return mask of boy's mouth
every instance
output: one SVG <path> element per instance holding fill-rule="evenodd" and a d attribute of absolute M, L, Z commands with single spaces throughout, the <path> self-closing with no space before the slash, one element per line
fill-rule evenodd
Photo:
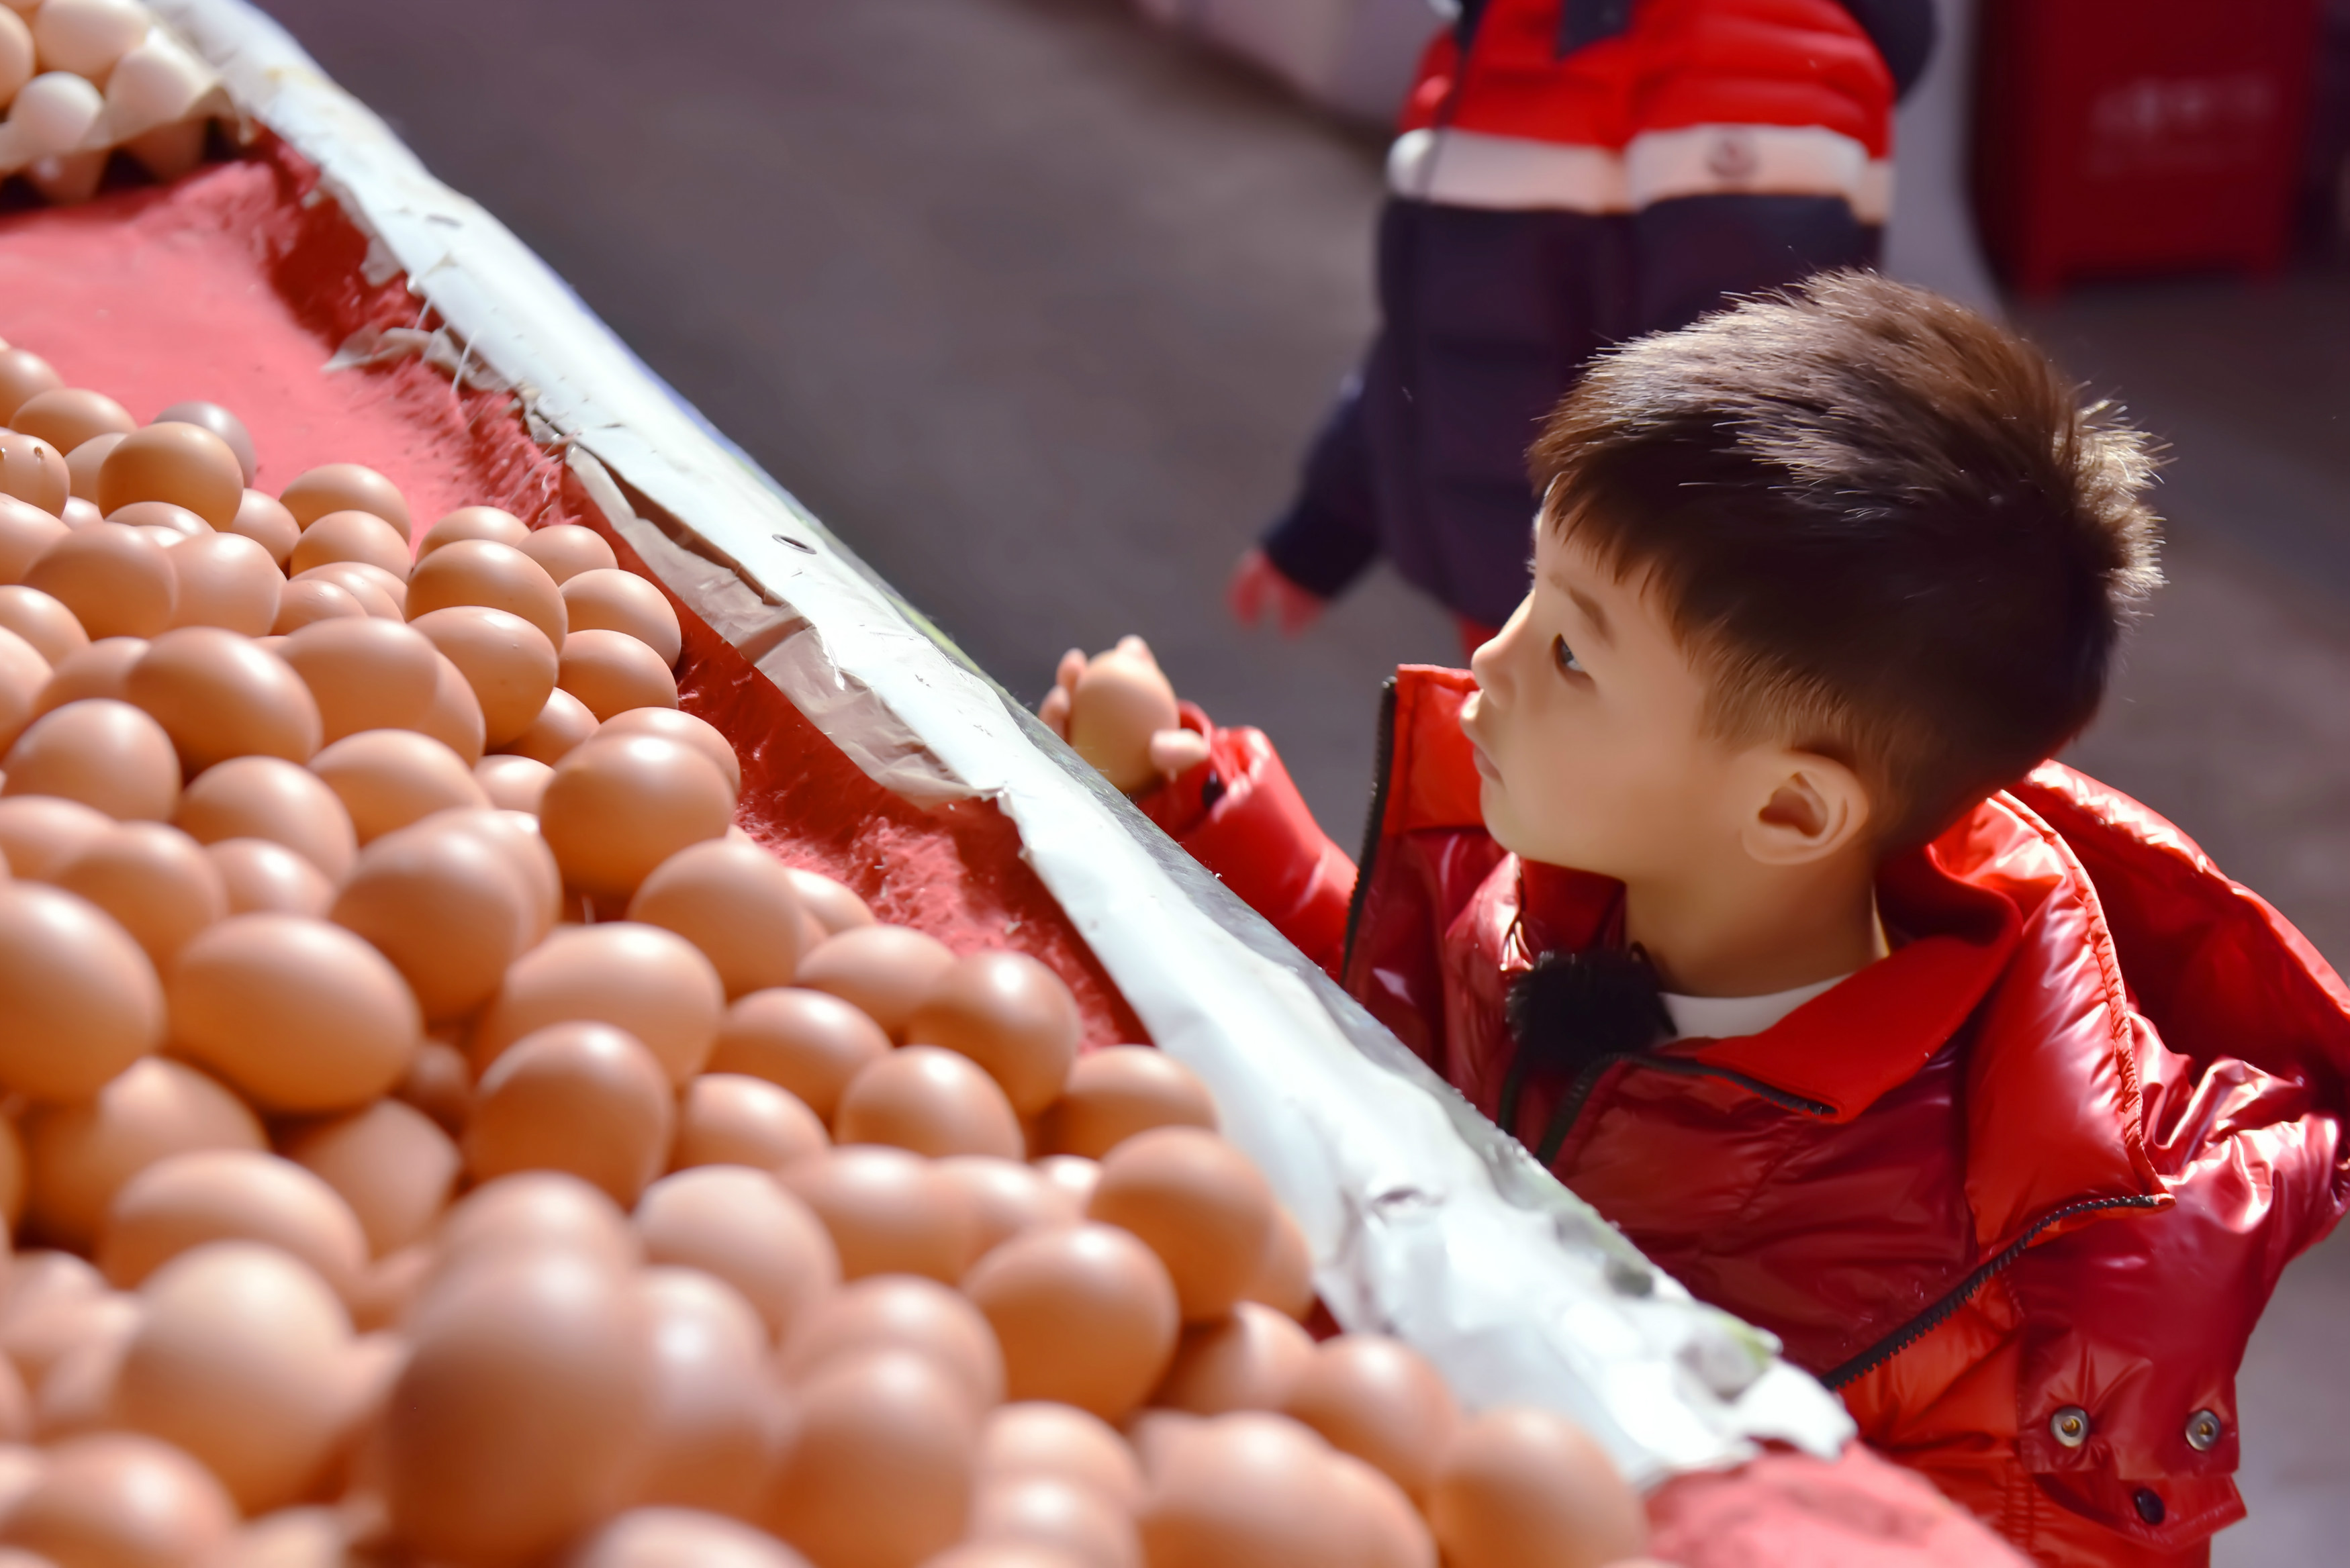
<path fill-rule="evenodd" d="M 1482 747 L 1472 735 L 1469 737 L 1474 766 L 1481 776 L 1488 782 L 1497 784 L 1502 783 L 1501 775 Z"/>

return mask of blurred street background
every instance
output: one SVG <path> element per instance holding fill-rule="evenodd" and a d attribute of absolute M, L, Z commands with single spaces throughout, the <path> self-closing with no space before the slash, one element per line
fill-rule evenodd
<path fill-rule="evenodd" d="M 433 171 L 513 226 L 653 366 L 1018 697 L 1034 703 L 1063 649 L 1145 634 L 1182 691 L 1221 720 L 1270 731 L 1325 825 L 1345 844 L 1360 833 L 1379 681 L 1398 661 L 1459 661 L 1452 626 L 1438 609 L 1382 574 L 1296 640 L 1233 627 L 1222 606 L 1229 565 L 1287 497 L 1305 441 L 1371 330 L 1370 236 L 1386 138 L 1215 43 L 1156 25 L 1125 0 L 785 0 L 669 5 L 262 0 L 338 80 L 385 116 Z M 2127 673 L 2074 760 L 2178 820 L 2226 868 L 2277 902 L 2336 964 L 2350 962 L 2350 265 L 2339 243 L 2307 234 L 2282 273 L 2092 282 L 2002 305 L 1970 246 L 1960 202 L 1910 200 L 1955 191 L 1966 157 L 1957 111 L 1905 129 L 1889 269 L 2005 310 L 2082 380 L 2169 441 L 2168 587 L 2131 648 Z M 2338 1414 L 2350 1401 L 2350 1236 L 2295 1264 L 2242 1373 L 2245 1523 L 2219 1539 L 2221 1565 L 2339 1563 L 2350 1532 L 2350 1453 Z M 1360 50 L 1336 67 L 1326 96 L 1376 100 L 1393 66 Z M 1962 47 L 1922 94 L 1967 97 Z"/>

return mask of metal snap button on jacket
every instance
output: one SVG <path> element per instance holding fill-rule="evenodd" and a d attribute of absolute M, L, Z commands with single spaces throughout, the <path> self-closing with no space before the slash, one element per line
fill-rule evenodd
<path fill-rule="evenodd" d="M 2090 1430 L 2090 1420 L 2086 1411 L 2076 1405 L 2059 1408 L 2050 1418 L 2049 1428 L 2052 1435 L 2059 1444 L 2068 1449 L 2079 1449 L 2087 1439 Z"/>
<path fill-rule="evenodd" d="M 2214 1412 L 2207 1409 L 2195 1412 L 2190 1417 L 2186 1427 L 2185 1438 L 2190 1448 L 2199 1452 L 2208 1452 L 2217 1445 L 2223 1432 L 2223 1424 Z"/>

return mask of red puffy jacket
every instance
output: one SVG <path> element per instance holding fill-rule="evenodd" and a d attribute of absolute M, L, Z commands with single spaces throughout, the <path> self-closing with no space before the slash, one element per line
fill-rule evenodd
<path fill-rule="evenodd" d="M 2210 1534 L 2240 1518 L 2233 1374 L 2283 1265 L 2333 1228 L 2350 1195 L 2342 1135 L 2350 1096 L 2350 990 L 2273 909 L 2222 875 L 2177 827 L 2121 794 L 2053 763 L 1882 872 L 1878 897 L 1897 950 L 1752 1037 L 1679 1042 L 1523 1088 L 1510 1130 L 1692 1293 L 1778 1334 L 1790 1358 L 1840 1391 L 1870 1445 L 1925 1475 L 2042 1563 L 2162 1568 L 2207 1563 Z M 1517 861 L 1486 835 L 1458 709 L 1474 685 L 1466 671 L 1407 667 L 1389 689 L 1382 767 L 1362 877 L 1318 830 L 1263 735 L 1187 719 L 1211 737 L 1211 759 L 1141 804 L 1490 1116 L 1513 1048 L 1502 1013 L 1504 988 L 1541 953 L 1617 938 L 1621 887 L 1602 877 Z"/>

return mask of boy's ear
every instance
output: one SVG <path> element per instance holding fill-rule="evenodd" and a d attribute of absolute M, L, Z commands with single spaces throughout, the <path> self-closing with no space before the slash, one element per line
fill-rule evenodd
<path fill-rule="evenodd" d="M 1753 785 L 1748 796 L 1754 804 L 1740 832 L 1745 851 L 1759 864 L 1793 867 L 1820 861 L 1848 848 L 1861 838 L 1871 813 L 1868 792 L 1857 775 L 1842 763 L 1811 753 L 1767 749 L 1754 754 Z"/>

